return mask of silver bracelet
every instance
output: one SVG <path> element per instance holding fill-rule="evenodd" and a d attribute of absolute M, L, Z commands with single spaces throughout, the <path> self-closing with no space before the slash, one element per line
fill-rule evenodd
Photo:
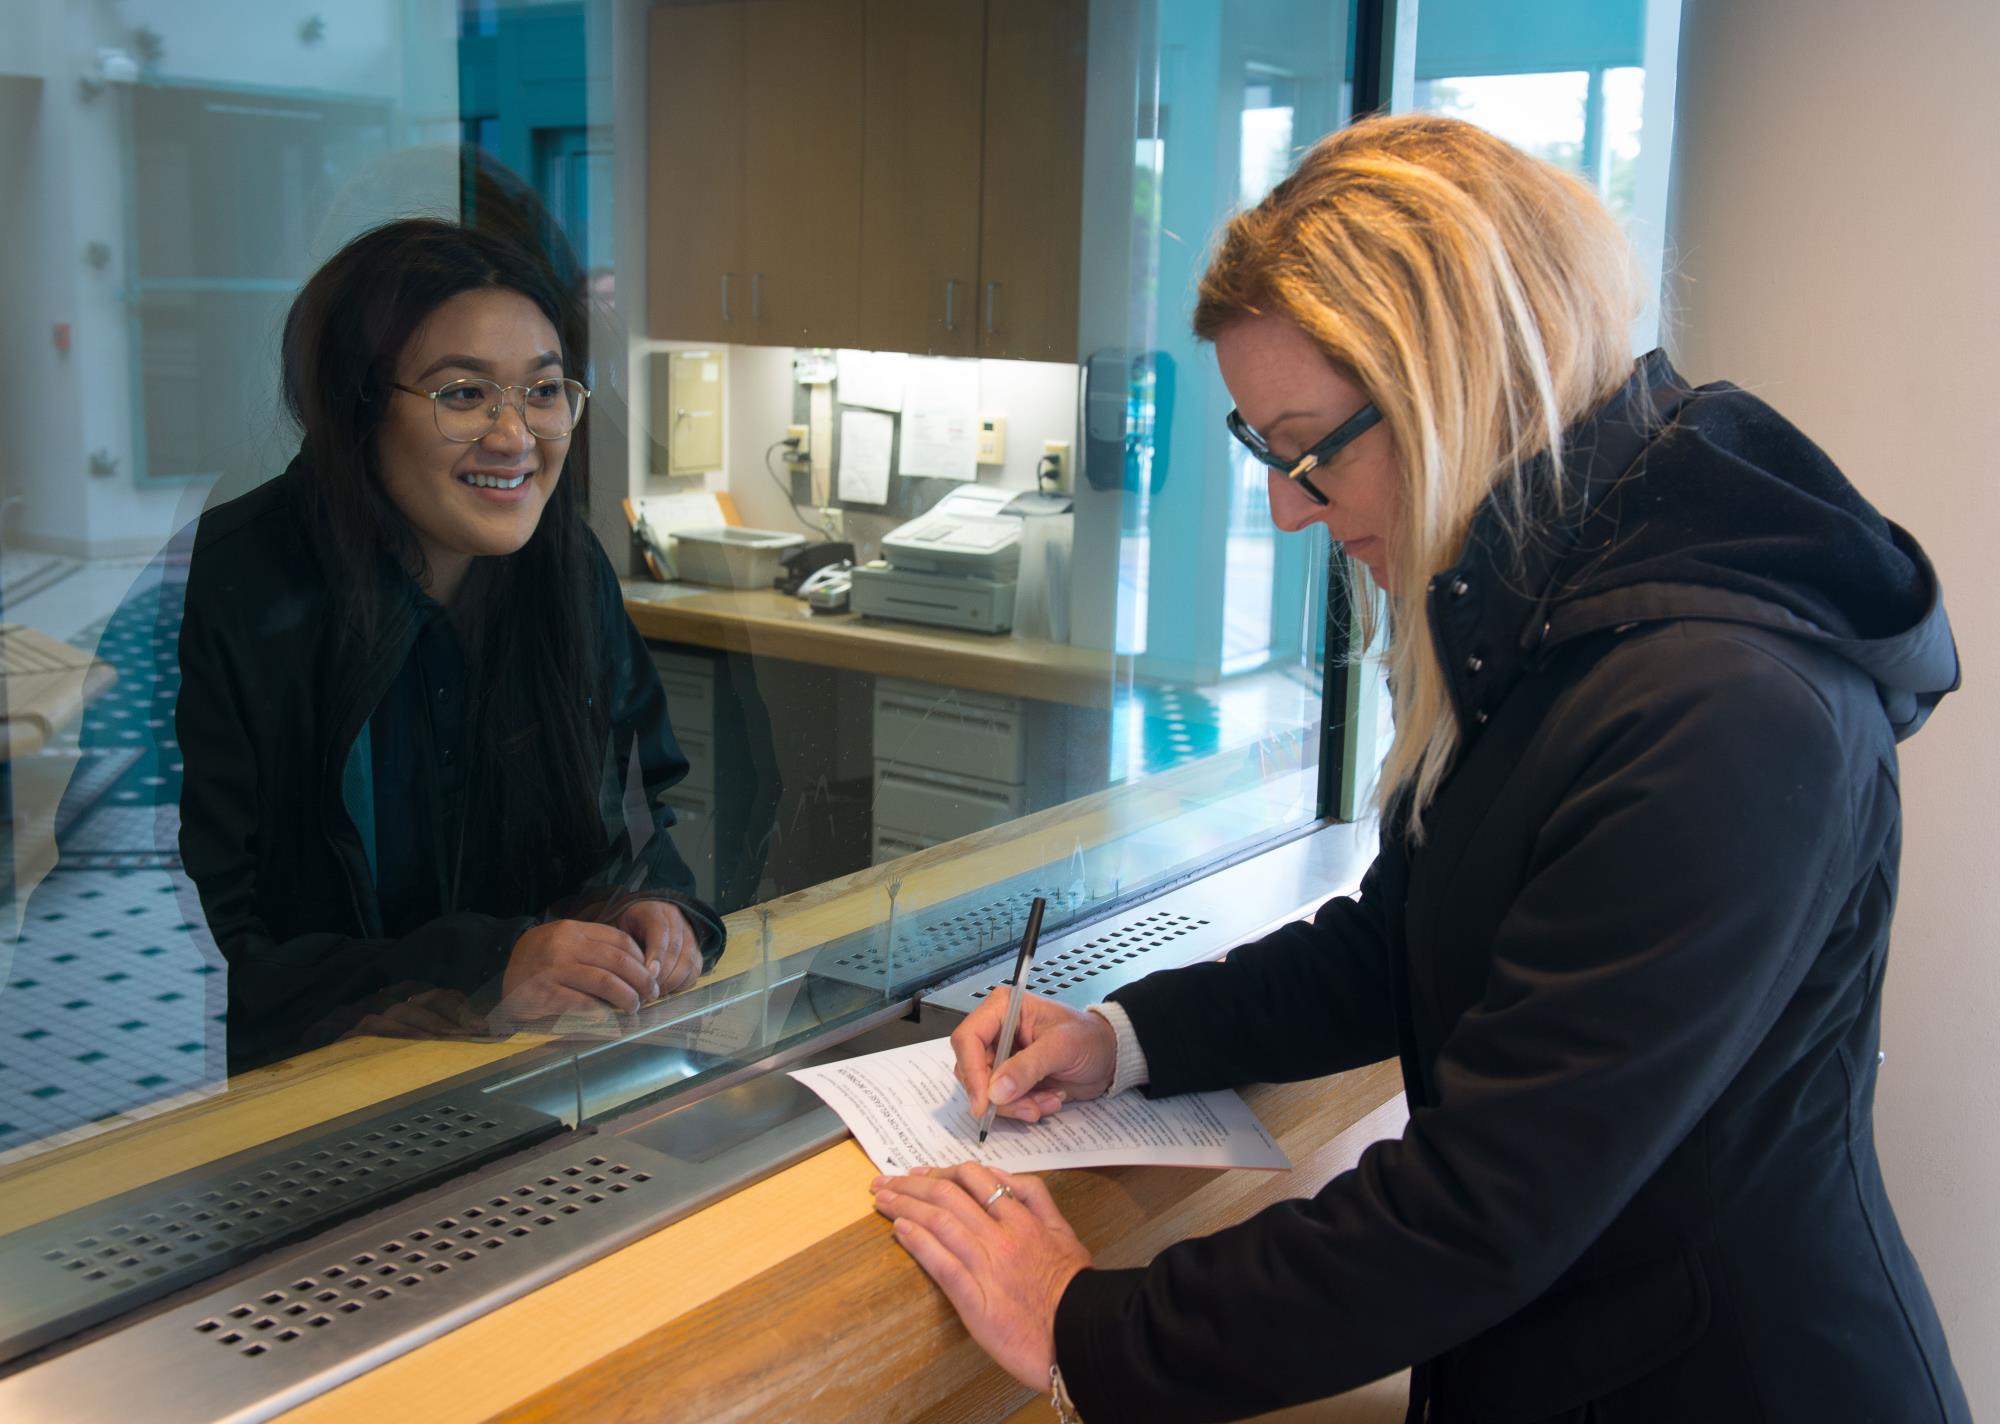
<path fill-rule="evenodd" d="M 1050 1402 L 1059 1424 L 1082 1424 L 1074 1412 L 1058 1365 L 1052 1364 L 1050 1371 Z"/>

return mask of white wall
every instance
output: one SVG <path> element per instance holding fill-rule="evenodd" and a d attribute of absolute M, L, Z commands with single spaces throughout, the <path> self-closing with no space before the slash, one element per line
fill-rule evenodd
<path fill-rule="evenodd" d="M 159 36 L 162 51 L 157 70 L 164 76 L 215 85 L 279 86 L 396 98 L 401 94 L 402 68 L 398 61 L 406 6 L 399 0 L 345 0 L 334 6 L 319 0 L 206 0 L 192 7 L 183 0 L 124 0 L 115 7 L 115 24 L 100 42 L 131 48 L 130 31 L 144 26 Z M 315 17 L 321 21 L 320 38 L 308 45 L 301 28 Z"/>
<path fill-rule="evenodd" d="M 24 543 L 77 555 L 150 554 L 193 510 L 202 490 L 184 482 L 136 482 L 126 202 L 131 89 L 115 84 L 87 98 L 76 81 L 95 72 L 99 47 L 134 48 L 133 31 L 143 25 L 159 33 L 163 49 L 157 73 L 169 81 L 219 86 L 260 85 L 405 99 L 394 138 L 411 142 L 456 134 L 455 7 L 451 0 L 359 0 L 336 11 L 304 0 L 228 0 L 198 7 L 158 0 L 16 0 L 21 13 L 0 47 L 0 73 L 39 73 L 43 79 L 6 79 L 0 101 L 0 170 L 8 199 L 0 228 L 0 314 L 6 317 L 0 421 L 11 433 L 0 467 L 6 534 Z M 364 192 L 342 194 L 309 259 L 317 263 L 357 227 L 389 215 L 383 203 L 434 194 L 454 211 L 457 186 L 455 147 L 395 155 Z M 258 465 L 279 468 L 291 445 L 274 406 L 268 422 L 248 435 L 271 447 Z M 91 241 L 106 242 L 115 257 L 101 272 L 85 265 L 81 254 Z M 88 456 L 101 450 L 118 462 L 115 475 L 87 476 Z M 314 13 L 327 17 L 322 40 L 304 44 L 299 27 Z M 57 322 L 70 325 L 73 350 L 60 356 L 50 337 Z"/>
<path fill-rule="evenodd" d="M 806 532 L 786 508 L 786 496 L 762 464 L 771 444 L 784 436 L 787 425 L 805 420 L 795 407 L 794 350 L 788 347 L 722 346 L 726 361 L 724 482 L 744 522 L 749 526 L 789 532 Z M 981 360 L 980 367 L 980 411 L 1006 417 L 1004 464 L 978 467 L 979 483 L 1024 491 L 1035 487 L 1034 471 L 1045 440 L 1069 441 L 1073 470 L 1076 444 L 1078 367 L 1060 363 Z M 863 559 L 875 557 L 881 536 L 910 516 L 876 516 L 857 506 L 846 510 L 846 533 Z M 678 485 L 654 478 L 645 487 L 661 493 Z"/>
<path fill-rule="evenodd" d="M 1941 574 L 1967 681 L 1902 753 L 1905 839 L 1902 886 L 1887 984 L 1877 1135 L 1892 1198 L 1936 1299 L 1976 1415 L 2000 1409 L 2000 1065 L 1993 1050 L 2000 998 L 2000 837 L 1991 808 L 2000 782 L 2000 588 L 1991 569 L 2000 508 L 1992 434 L 2000 329 L 2000 113 L 1990 82 L 2000 55 L 2000 7 L 1987 0 L 1912 0 L 1890 12 L 1874 0 L 1686 0 L 1681 55 L 1674 231 L 1680 360 L 1693 380 L 1725 376 L 1755 389 L 1821 443 L 1876 505 L 1923 541 Z"/>
<path fill-rule="evenodd" d="M 45 72 L 44 43 L 42 7 L 29 3 L 8 11 L 6 24 L 0 26 L 0 75 L 41 77 Z"/>

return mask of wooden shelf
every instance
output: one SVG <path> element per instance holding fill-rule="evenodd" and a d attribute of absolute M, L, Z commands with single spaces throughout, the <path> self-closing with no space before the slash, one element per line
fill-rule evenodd
<path fill-rule="evenodd" d="M 992 635 L 869 620 L 852 614 L 812 615 L 800 601 L 772 590 L 719 590 L 661 600 L 649 599 L 641 587 L 628 587 L 625 609 L 644 638 L 923 681 L 934 684 L 1103 709 L 1110 707 L 1114 684 L 1131 680 L 1131 659 L 1110 652 L 1005 635 Z"/>

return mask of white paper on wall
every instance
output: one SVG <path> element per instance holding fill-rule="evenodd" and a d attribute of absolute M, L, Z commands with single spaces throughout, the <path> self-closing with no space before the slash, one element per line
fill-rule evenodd
<path fill-rule="evenodd" d="M 874 411 L 846 410 L 841 413 L 838 484 L 838 494 L 841 501 L 881 505 L 887 503 L 894 424 L 892 416 Z"/>
<path fill-rule="evenodd" d="M 902 444 L 898 466 L 900 474 L 970 481 L 976 478 L 980 364 L 977 360 L 913 357 L 908 359 L 905 373 Z"/>
<path fill-rule="evenodd" d="M 893 412 L 903 410 L 907 356 L 903 353 L 885 353 L 846 349 L 837 351 L 836 398 L 844 405 L 869 407 Z"/>

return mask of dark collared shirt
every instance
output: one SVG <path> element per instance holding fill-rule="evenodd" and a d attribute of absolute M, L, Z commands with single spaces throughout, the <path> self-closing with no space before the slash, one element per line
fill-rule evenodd
<path fill-rule="evenodd" d="M 408 657 L 369 721 L 375 806 L 378 894 L 384 935 L 397 938 L 456 907 L 463 855 L 480 855 L 480 847 L 463 845 L 467 783 L 465 723 L 466 669 L 463 648 L 446 610 L 425 594 L 414 593 L 421 625 Z"/>

